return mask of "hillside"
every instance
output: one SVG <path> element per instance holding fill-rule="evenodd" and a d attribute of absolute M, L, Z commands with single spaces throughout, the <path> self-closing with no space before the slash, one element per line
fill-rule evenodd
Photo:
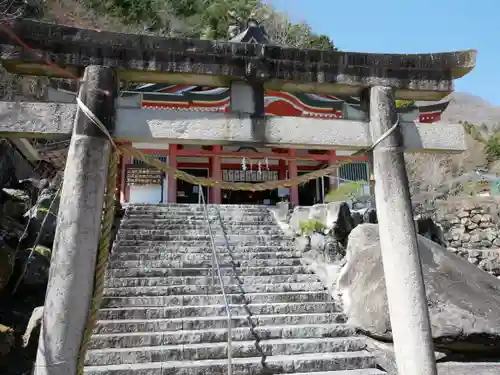
<path fill-rule="evenodd" d="M 500 124 L 500 107 L 492 104 L 480 97 L 468 93 L 460 92 L 455 92 L 448 97 L 447 100 L 451 99 L 450 105 L 443 114 L 442 121 L 449 123 L 456 123 L 460 121 L 467 121 L 467 122 L 479 125 L 483 123 L 491 130 L 496 125 Z"/>

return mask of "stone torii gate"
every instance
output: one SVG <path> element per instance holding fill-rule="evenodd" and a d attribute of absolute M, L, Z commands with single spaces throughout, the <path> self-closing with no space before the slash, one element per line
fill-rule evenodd
<path fill-rule="evenodd" d="M 210 144 L 245 144 L 302 148 L 366 150 L 377 140 L 383 139 L 372 151 L 382 252 L 398 370 L 401 375 L 436 375 L 435 365 L 424 286 L 409 195 L 403 152 L 460 152 L 466 149 L 463 128 L 458 124 L 418 124 L 398 118 L 394 99 L 439 100 L 453 91 L 453 80 L 467 74 L 475 66 L 475 51 L 429 54 L 401 55 L 354 53 L 334 51 L 305 50 L 269 45 L 185 39 L 166 39 L 160 37 L 103 32 L 49 24 L 27 20 L 17 20 L 0 27 L 0 57 L 5 68 L 12 73 L 82 79 L 79 98 L 102 122 L 116 141 L 135 141 Z M 56 234 L 35 375 L 74 375 L 90 303 L 108 164 L 111 148 L 110 141 L 76 105 L 60 103 L 0 103 L 0 136 L 14 138 L 55 138 L 72 134 L 60 204 L 60 218 Z M 173 112 L 160 116 L 123 102 L 118 95 L 120 81 L 222 86 L 231 88 L 231 113 L 207 113 Z M 267 117 L 263 115 L 264 89 L 362 97 L 365 119 L 319 120 L 315 119 Z"/>

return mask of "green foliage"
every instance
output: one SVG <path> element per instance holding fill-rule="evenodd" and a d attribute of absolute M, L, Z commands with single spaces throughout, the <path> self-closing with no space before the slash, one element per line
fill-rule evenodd
<path fill-rule="evenodd" d="M 316 232 L 323 232 L 326 228 L 323 223 L 317 220 L 313 219 L 307 219 L 309 220 L 305 220 L 299 221 L 299 225 L 300 231 L 302 235 L 309 235 Z"/>
<path fill-rule="evenodd" d="M 487 159 L 490 163 L 495 161 L 500 160 L 500 133 L 497 133 L 492 135 L 486 140 L 485 147 L 485 151 Z"/>
<path fill-rule="evenodd" d="M 365 181 L 351 181 L 342 184 L 335 190 L 331 190 L 325 197 L 325 202 L 342 201 L 352 199 L 360 195 L 361 188 L 369 183 Z"/>
<path fill-rule="evenodd" d="M 500 132 L 496 130 L 493 134 L 487 135 L 488 130 L 485 124 L 478 126 L 470 123 L 466 121 L 461 121 L 462 127 L 463 125 L 465 131 L 475 140 L 483 144 L 484 144 L 484 151 L 486 155 L 486 158 L 489 163 L 492 163 L 500 159 Z"/>
<path fill-rule="evenodd" d="M 149 31 L 169 36 L 208 39 L 226 39 L 229 26 L 234 22 L 229 15 L 230 11 L 245 21 L 252 15 L 259 20 L 263 20 L 263 24 L 273 40 L 277 38 L 276 43 L 304 48 L 325 49 L 335 49 L 332 41 L 325 35 L 318 35 L 312 32 L 311 27 L 304 23 L 291 23 L 287 16 L 277 11 L 270 5 L 265 3 L 261 0 L 108 0 L 104 1 L 96 0 L 83 0 L 84 4 L 95 11 L 112 17 L 121 20 L 124 24 L 132 26 L 143 26 Z"/>
<path fill-rule="evenodd" d="M 413 100 L 396 100 L 396 107 L 398 108 L 402 108 L 411 107 L 415 105 L 415 101 Z"/>

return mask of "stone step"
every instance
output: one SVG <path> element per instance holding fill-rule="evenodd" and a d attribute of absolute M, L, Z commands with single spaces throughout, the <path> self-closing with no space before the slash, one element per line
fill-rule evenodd
<path fill-rule="evenodd" d="M 123 208 L 136 207 L 201 207 L 199 203 L 164 203 L 160 204 L 152 203 L 126 203 Z M 266 208 L 269 206 L 262 204 L 219 204 L 209 203 L 205 205 L 209 208 L 217 207 L 224 208 L 239 208 L 243 209 L 248 208 Z"/>
<path fill-rule="evenodd" d="M 212 260 L 179 260 L 165 259 L 163 260 L 111 260 L 108 265 L 110 269 L 117 269 L 140 268 L 144 267 L 153 268 L 212 268 Z M 232 261 L 231 258 L 224 257 L 220 259 L 219 263 L 221 268 L 242 267 L 265 267 L 288 266 L 299 266 L 302 264 L 300 259 L 296 258 L 258 259 L 237 260 Z"/>
<path fill-rule="evenodd" d="M 170 331 L 185 330 L 195 330 L 218 329 L 227 328 L 228 324 L 228 316 L 209 316 L 203 317 L 197 316 L 169 319 L 151 319 L 99 320 L 96 324 L 94 331 L 95 334 L 105 334 Z M 322 324 L 345 323 L 346 319 L 345 315 L 341 313 L 304 313 L 304 314 L 252 315 L 231 316 L 232 328 L 264 326 L 275 325 L 281 326 L 288 325 L 303 325 Z"/>
<path fill-rule="evenodd" d="M 164 206 L 136 207 L 127 207 L 124 211 L 128 213 L 153 212 L 166 212 L 170 213 L 187 212 L 191 212 L 195 213 L 204 214 L 205 208 L 201 205 L 193 205 L 189 206 L 180 207 Z M 232 207 L 225 207 L 221 205 L 214 205 L 210 207 L 207 207 L 206 211 L 207 211 L 209 215 L 229 213 L 234 213 L 238 214 L 243 213 L 269 213 L 272 211 L 267 207 L 248 207 L 244 208 Z"/>
<path fill-rule="evenodd" d="M 175 361 L 195 361 L 211 359 L 223 359 L 228 357 L 228 342 L 223 343 L 195 344 L 172 345 L 134 348 L 122 348 L 92 350 L 87 353 L 85 364 L 89 366 L 95 366 Z M 365 349 L 365 344 L 363 339 L 356 337 L 340 337 L 336 338 L 290 339 L 264 340 L 258 342 L 250 341 L 232 342 L 231 351 L 233 358 L 263 357 L 285 355 L 300 355 L 308 353 L 326 353 L 353 352 Z"/>
<path fill-rule="evenodd" d="M 156 230 L 146 231 L 128 231 L 119 230 L 116 237 L 122 240 L 144 240 L 167 241 L 183 240 L 187 241 L 194 240 L 210 240 L 210 236 L 208 232 L 193 231 L 192 233 L 173 233 L 161 230 L 157 231 Z M 248 242 L 249 238 L 257 242 L 272 240 L 281 240 L 283 236 L 283 233 L 275 234 L 233 234 L 231 233 L 226 236 L 229 241 Z M 219 240 L 223 240 L 225 238 L 221 234 L 217 235 L 214 233 L 214 237 L 220 237 Z"/>
<path fill-rule="evenodd" d="M 153 247 L 156 246 L 167 246 L 171 249 L 176 247 L 185 246 L 211 246 L 211 244 L 209 236 L 198 238 L 183 236 L 177 236 L 177 239 L 173 238 L 169 240 L 153 239 L 125 239 L 118 237 L 115 242 L 117 246 L 140 246 L 144 247 L 149 246 Z M 228 238 L 230 248 L 237 246 L 276 246 L 283 247 L 285 246 L 292 247 L 294 243 L 292 239 L 284 239 L 283 237 L 274 239 L 266 238 L 258 238 L 254 236 L 248 236 L 244 238 Z M 215 239 L 215 245 L 221 247 L 226 246 L 226 239 L 219 237 Z"/>
<path fill-rule="evenodd" d="M 149 243 L 146 245 L 124 245 L 115 243 L 112 250 L 112 254 L 121 253 L 133 254 L 134 253 L 179 253 L 212 253 L 212 248 L 210 242 L 206 240 L 206 243 L 193 244 L 193 242 L 170 242 L 166 244 L 153 244 Z M 277 254 L 281 252 L 288 252 L 295 249 L 291 246 L 251 245 L 245 246 L 235 245 L 230 245 L 230 253 L 246 253 L 253 254 L 268 253 Z M 219 254 L 228 253 L 227 245 L 225 244 L 219 244 L 216 248 Z"/>
<path fill-rule="evenodd" d="M 170 217 L 174 216 L 178 218 L 191 218 L 198 217 L 202 219 L 207 219 L 203 211 L 179 210 L 148 210 L 146 211 L 131 211 L 125 212 L 125 217 L 130 218 L 135 218 L 142 217 L 146 215 L 152 218 L 157 218 Z M 231 221 L 238 220 L 245 217 L 250 217 L 254 220 L 258 220 L 258 218 L 265 219 L 273 218 L 269 212 L 259 211 L 246 211 L 242 212 L 236 211 L 222 211 L 219 213 L 213 212 L 209 212 L 209 219 L 223 220 L 227 219 Z"/>
<path fill-rule="evenodd" d="M 127 307 L 140 306 L 144 307 L 163 306 L 191 306 L 223 304 L 225 298 L 221 295 L 187 295 L 185 296 L 148 296 L 120 297 L 104 296 L 101 307 Z M 248 293 L 244 295 L 238 294 L 227 294 L 228 303 L 233 304 L 258 303 L 295 302 L 309 303 L 307 302 L 328 302 L 332 300 L 329 294 L 325 291 L 314 291 L 310 292 L 290 292 L 268 293 Z"/>
<path fill-rule="evenodd" d="M 365 351 L 355 352 L 319 353 L 288 356 L 274 356 L 266 357 L 263 364 L 262 356 L 247 358 L 235 358 L 232 363 L 232 375 L 256 375 L 282 373 L 301 373 L 313 371 L 331 371 L 367 368 L 375 368 L 374 356 Z M 227 375 L 228 362 L 226 358 L 218 360 L 153 362 L 140 364 L 128 364 L 104 366 L 90 366 L 85 368 L 84 374 L 89 375 L 137 375 L 141 374 L 154 375 Z"/>
<path fill-rule="evenodd" d="M 211 262 L 213 257 L 211 249 L 207 249 L 210 250 L 206 252 L 190 253 L 181 252 L 183 253 L 160 251 L 144 253 L 140 252 L 131 253 L 121 252 L 113 252 L 110 256 L 110 260 L 115 261 L 119 260 L 124 261 L 153 261 L 166 260 L 192 262 Z M 221 262 L 229 261 L 233 259 L 237 261 L 243 260 L 260 259 L 280 259 L 301 258 L 303 253 L 304 252 L 298 251 L 262 252 L 253 253 L 237 252 L 221 252 L 217 251 L 218 257 Z"/>
<path fill-rule="evenodd" d="M 202 286 L 194 285 L 166 286 L 142 287 L 119 287 L 113 288 L 109 287 L 105 288 L 103 295 L 109 297 L 155 296 L 190 295 L 209 294 L 207 295 L 220 294 L 222 289 L 219 284 Z M 325 286 L 320 282 L 314 282 L 316 283 L 266 284 L 242 285 L 225 285 L 224 289 L 225 293 L 233 294 L 244 293 L 280 293 L 289 292 L 312 291 L 325 291 Z M 217 283 L 219 281 L 213 280 Z"/>
<path fill-rule="evenodd" d="M 167 268 L 124 268 L 120 269 L 107 269 L 107 277 L 119 278 L 124 277 L 167 277 L 172 276 L 176 277 L 183 276 L 211 276 L 212 272 L 210 268 L 181 268 L 177 269 Z M 311 273 L 308 267 L 302 266 L 278 266 L 274 267 L 241 267 L 236 269 L 230 268 L 221 268 L 221 274 L 226 276 L 230 275 L 241 276 L 260 276 L 281 275 L 304 274 L 309 274 Z"/>
<path fill-rule="evenodd" d="M 141 220 L 129 219 L 122 219 L 120 227 L 124 229 L 165 229 L 172 230 L 188 228 L 208 228 L 208 223 L 204 220 L 196 220 L 188 221 L 181 219 L 172 218 L 169 220 L 149 220 L 145 219 Z M 231 222 L 227 223 L 223 223 L 224 229 L 249 229 L 253 228 L 258 229 L 280 229 L 275 222 L 268 222 L 270 223 L 260 222 L 253 223 L 245 222 L 242 223 L 238 222 Z M 219 220 L 211 220 L 210 224 L 213 229 L 221 227 Z"/>
<path fill-rule="evenodd" d="M 192 330 L 153 332 L 139 332 L 119 334 L 96 334 L 92 336 L 89 345 L 89 349 L 124 348 L 187 344 L 202 343 L 206 343 L 227 342 L 228 336 L 228 331 L 226 327 L 222 329 Z M 356 333 L 353 328 L 345 324 L 313 324 L 311 325 L 273 326 L 259 326 L 252 329 L 247 327 L 231 329 L 231 336 L 234 341 L 247 341 L 280 339 L 293 338 L 309 338 L 342 337 L 352 336 Z"/>
<path fill-rule="evenodd" d="M 154 319 L 177 319 L 189 317 L 200 318 L 226 317 L 226 308 L 224 304 L 217 305 L 194 306 L 142 307 L 110 308 L 104 308 L 99 310 L 99 320 L 109 320 L 116 319 L 120 320 L 133 319 L 137 320 Z M 316 314 L 324 313 L 327 314 L 342 312 L 341 304 L 337 301 L 329 302 L 310 302 L 306 304 L 302 303 L 272 303 L 230 304 L 232 316 L 265 315 Z"/>
<path fill-rule="evenodd" d="M 166 286 L 177 286 L 184 285 L 203 286 L 210 285 L 211 281 L 211 276 L 192 277 L 147 277 L 139 278 L 135 277 L 127 278 L 109 278 L 105 279 L 105 286 L 117 288 L 124 287 L 143 287 Z M 230 276 L 224 276 L 223 281 L 225 286 L 234 285 L 274 284 L 285 283 L 314 283 L 319 281 L 318 277 L 314 274 L 296 274 L 294 275 L 253 276 L 244 276 L 240 277 Z"/>
<path fill-rule="evenodd" d="M 136 223 L 140 222 L 147 223 L 158 223 L 181 224 L 186 224 L 190 223 L 195 224 L 206 224 L 206 218 L 202 215 L 197 215 L 197 214 L 185 216 L 182 215 L 178 216 L 174 214 L 135 214 L 131 216 L 124 216 L 121 222 L 132 223 Z M 223 221 L 224 225 L 278 225 L 272 216 L 246 216 L 244 217 L 225 217 Z M 210 216 L 209 219 L 211 223 L 215 224 L 220 223 L 220 218 L 215 216 Z"/>
<path fill-rule="evenodd" d="M 132 234 L 135 235 L 147 235 L 154 236 L 158 235 L 181 236 L 194 236 L 207 235 L 209 232 L 208 226 L 203 227 L 199 226 L 194 226 L 190 227 L 185 225 L 176 229 L 144 228 L 137 226 L 139 228 L 129 228 L 122 225 L 118 233 L 119 236 Z M 270 229 L 255 228 L 251 226 L 244 226 L 246 227 L 225 228 L 227 232 L 234 236 L 237 235 L 251 235 L 274 236 L 283 236 L 283 233 L 279 227 L 270 228 Z M 216 236 L 222 236 L 223 233 L 220 227 L 212 226 L 212 233 Z"/>
<path fill-rule="evenodd" d="M 125 212 L 129 213 L 134 212 L 176 212 L 195 212 L 204 213 L 206 208 L 201 205 L 180 206 L 162 205 L 156 205 L 154 206 L 129 206 L 125 208 Z M 218 212 L 223 213 L 229 213 L 233 212 L 240 213 L 256 212 L 263 213 L 269 213 L 269 209 L 265 206 L 259 207 L 239 207 L 233 206 L 215 205 L 207 206 L 206 209 L 209 214 L 213 214 Z"/>

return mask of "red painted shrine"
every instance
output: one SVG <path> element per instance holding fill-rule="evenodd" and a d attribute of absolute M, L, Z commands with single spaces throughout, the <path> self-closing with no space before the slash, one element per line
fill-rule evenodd
<path fill-rule="evenodd" d="M 327 165 L 342 161 L 349 154 L 330 150 L 310 150 L 279 148 L 260 148 L 232 146 L 222 146 L 134 144 L 135 147 L 162 160 L 172 166 L 178 168 L 196 176 L 239 182 L 258 182 L 268 180 L 293 178 L 298 175 L 322 168 Z M 261 192 L 244 192 L 226 191 L 215 188 L 206 191 L 209 203 L 235 203 L 272 204 L 282 199 L 289 199 L 293 204 L 309 205 L 322 201 L 326 192 L 337 187 L 344 180 L 368 180 L 368 166 L 366 157 L 358 157 L 359 160 L 340 167 L 335 175 L 326 178 L 310 181 L 305 184 L 290 189 Z M 134 160 L 122 160 L 122 200 L 140 203 L 194 203 L 198 201 L 198 187 L 170 177 L 165 177 Z M 124 96 L 140 96 L 141 107 L 146 109 L 211 112 L 228 112 L 230 103 L 229 88 L 208 88 L 191 86 L 150 84 L 142 86 L 130 92 L 123 93 Z M 327 95 L 267 91 L 265 97 L 265 115 L 323 118 L 327 120 L 348 118 L 360 112 L 358 99 L 352 98 L 339 98 Z M 423 123 L 431 123 L 439 120 L 448 102 L 401 109 L 402 115 L 411 114 L 414 120 Z"/>

